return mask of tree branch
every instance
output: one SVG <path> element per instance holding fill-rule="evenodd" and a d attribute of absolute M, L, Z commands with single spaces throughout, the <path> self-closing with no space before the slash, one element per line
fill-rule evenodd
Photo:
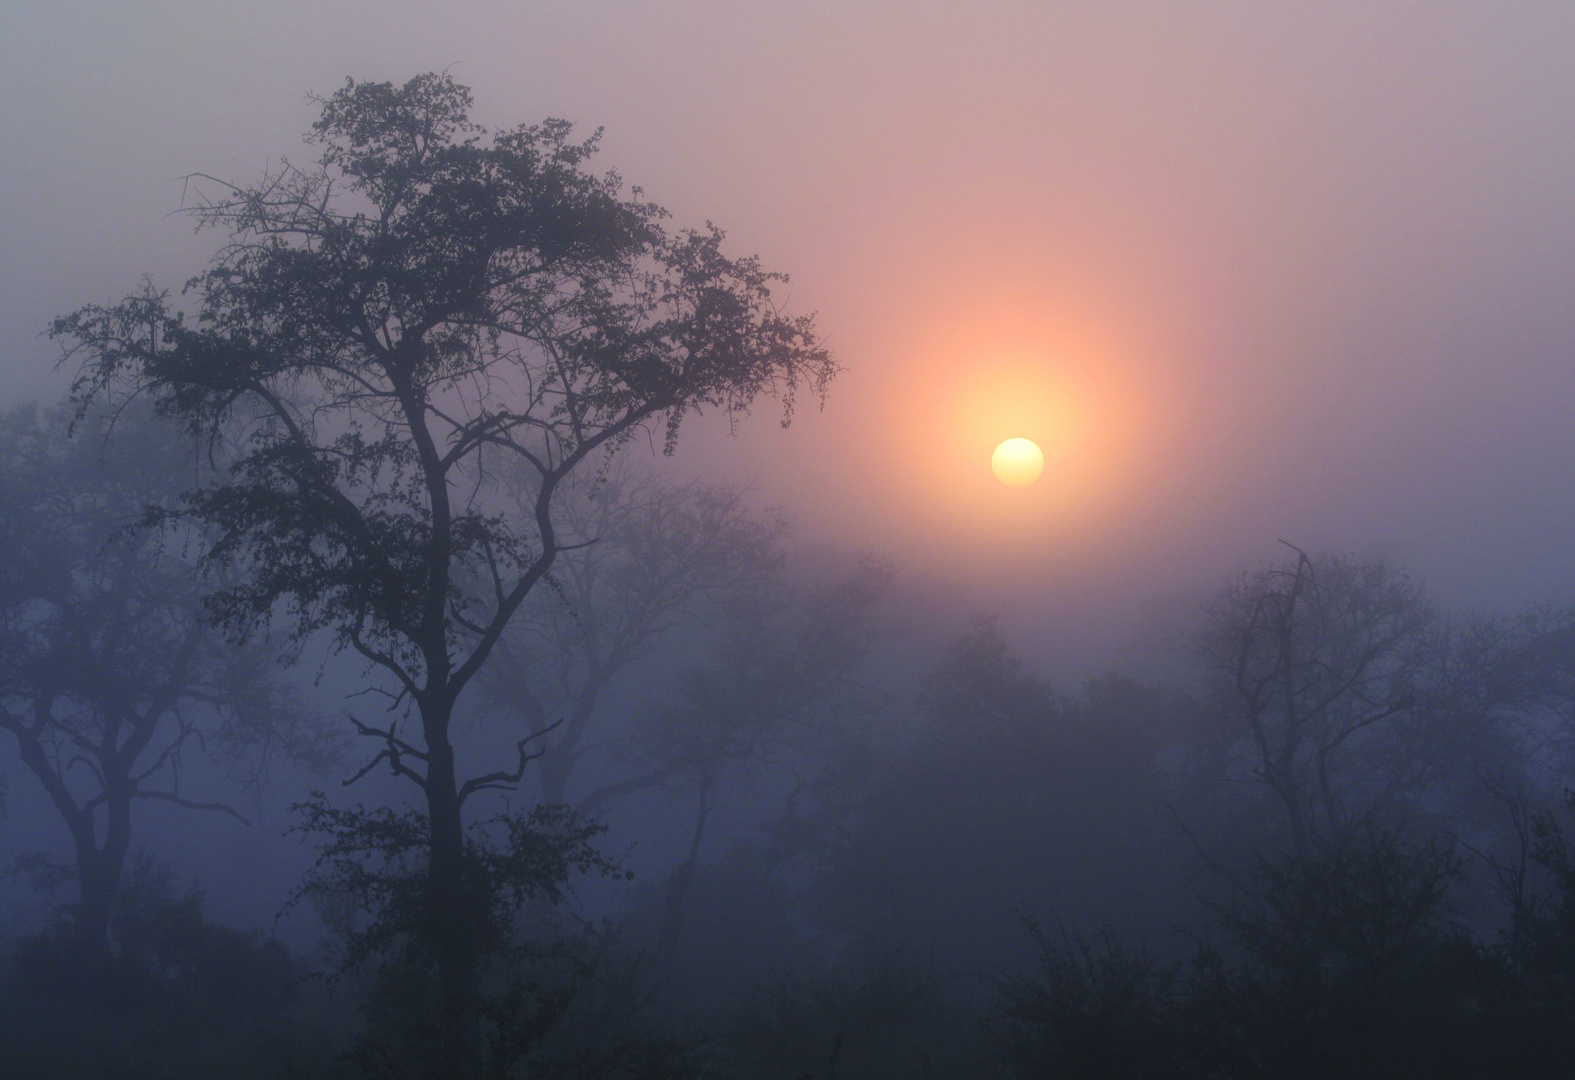
<path fill-rule="evenodd" d="M 223 804 L 191 801 L 172 792 L 139 790 L 134 793 L 134 797 L 169 802 L 187 809 L 213 811 L 226 814 L 249 826 L 251 822 L 230 806 Z"/>

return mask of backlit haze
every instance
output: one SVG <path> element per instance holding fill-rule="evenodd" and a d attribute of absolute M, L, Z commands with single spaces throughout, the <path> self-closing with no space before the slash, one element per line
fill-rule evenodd
<path fill-rule="evenodd" d="M 0 13 L 0 334 L 7 398 L 59 395 L 66 382 L 41 331 L 53 314 L 124 295 L 144 273 L 171 287 L 202 266 L 215 241 L 174 216 L 190 171 L 250 180 L 280 154 L 309 159 L 298 138 L 315 116 L 307 91 L 330 92 L 346 77 L 399 80 L 445 66 L 475 90 L 478 117 L 495 128 L 557 115 L 605 132 L 601 159 L 688 225 L 710 219 L 730 230 L 730 246 L 792 276 L 780 299 L 793 311 L 811 311 L 844 369 L 822 413 L 803 400 L 788 430 L 766 406 L 731 438 L 714 422 L 687 429 L 674 469 L 756 486 L 759 500 L 788 510 L 805 542 L 892 555 L 912 581 L 958 592 L 971 607 L 1000 610 L 1022 651 L 1050 669 L 1081 674 L 1115 662 L 1124 641 L 1165 632 L 1227 573 L 1280 555 L 1282 538 L 1305 548 L 1394 557 L 1450 605 L 1506 608 L 1575 595 L 1575 6 L 1559 3 L 598 3 L 205 3 L 19 1 Z M 992 479 L 991 450 L 1011 436 L 1031 437 L 1046 453 L 1045 475 L 1022 489 Z"/>

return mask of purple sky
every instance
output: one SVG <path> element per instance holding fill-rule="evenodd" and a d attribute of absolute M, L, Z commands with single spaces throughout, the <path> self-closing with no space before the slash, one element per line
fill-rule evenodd
<path fill-rule="evenodd" d="M 1019 632 L 1113 649 L 1154 596 L 1205 594 L 1222 574 L 1276 555 L 1281 537 L 1311 549 L 1387 555 L 1418 572 L 1453 606 L 1575 599 L 1575 6 L 1567 3 L 873 3 L 340 3 L 12 0 L 0 17 L 0 396 L 55 396 L 64 385 L 38 332 L 53 314 L 124 294 L 144 272 L 171 286 L 202 265 L 213 242 L 174 217 L 184 173 L 201 170 L 248 181 L 280 153 L 306 158 L 307 91 L 331 91 L 346 75 L 397 80 L 446 65 L 475 89 L 480 119 L 497 127 L 557 114 L 606 131 L 602 159 L 688 224 L 711 218 L 729 229 L 734 247 L 793 275 L 789 306 L 814 311 L 845 369 L 825 410 L 781 432 L 764 412 L 732 446 L 703 425 L 691 432 L 679 466 L 728 479 L 756 478 L 762 499 L 790 509 L 806 537 L 896 554 L 915 575 L 962 583 Z M 989 450 L 1013 434 L 1038 438 L 1050 454 L 1044 480 L 1008 491 L 988 476 Z"/>

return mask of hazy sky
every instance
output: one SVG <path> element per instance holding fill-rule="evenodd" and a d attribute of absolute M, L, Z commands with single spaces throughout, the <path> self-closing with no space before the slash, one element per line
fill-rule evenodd
<path fill-rule="evenodd" d="M 814 311 L 845 369 L 825 409 L 780 432 L 764 411 L 735 444 L 696 428 L 680 464 L 728 478 L 757 477 L 762 499 L 790 508 L 807 536 L 894 553 L 918 573 L 966 582 L 1026 632 L 1093 620 L 1115 635 L 1152 594 L 1204 591 L 1226 571 L 1276 555 L 1275 541 L 1397 558 L 1453 603 L 1510 605 L 1575 596 L 1575 5 L 1567 3 L 1001 3 L 408 3 L 10 0 L 0 17 L 0 395 L 54 395 L 64 383 L 39 332 L 53 314 L 124 294 L 144 272 L 172 286 L 201 265 L 213 243 L 176 216 L 183 174 L 200 170 L 248 181 L 280 154 L 308 157 L 298 138 L 314 117 L 307 91 L 330 92 L 347 76 L 396 80 L 446 66 L 475 89 L 481 120 L 498 127 L 557 114 L 606 131 L 602 159 L 688 224 L 712 219 L 730 230 L 733 246 L 793 275 L 789 306 Z M 989 477 L 989 450 L 1013 434 L 1040 440 L 1051 461 L 1038 485 L 1008 490 Z"/>

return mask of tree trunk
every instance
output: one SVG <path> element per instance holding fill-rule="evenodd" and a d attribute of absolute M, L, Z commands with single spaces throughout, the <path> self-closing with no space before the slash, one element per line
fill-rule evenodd
<path fill-rule="evenodd" d="M 78 898 L 73 915 L 72 936 L 84 983 L 89 986 L 100 984 L 110 962 L 109 928 L 117 889 L 116 875 L 100 853 L 90 845 L 78 844 L 76 854 Z"/>
<path fill-rule="evenodd" d="M 478 909 L 477 897 L 466 866 L 463 822 L 455 772 L 453 749 L 447 738 L 447 716 L 426 719 L 428 756 L 426 790 L 429 824 L 428 934 L 437 978 L 444 1062 L 450 1080 L 468 1080 L 477 1073 L 480 1036 L 477 1006 L 480 964 L 478 933 L 487 912 Z"/>
<path fill-rule="evenodd" d="M 44 787 L 72 835 L 78 883 L 78 902 L 73 921 L 73 938 L 85 986 L 100 987 L 111 957 L 108 931 L 129 846 L 130 830 L 130 805 L 129 780 L 111 777 L 111 787 L 107 794 L 108 825 L 103 849 L 99 847 L 93 809 L 79 806 L 63 780 L 56 772 L 36 733 L 25 729 L 17 731 L 21 759 Z"/>
<path fill-rule="evenodd" d="M 567 805 L 566 791 L 568 780 L 574 765 L 572 748 L 564 748 L 561 743 L 554 746 L 538 760 L 538 772 L 543 800 L 546 804 Z"/>
<path fill-rule="evenodd" d="M 111 959 L 109 928 L 116 906 L 130 841 L 130 797 L 123 792 L 114 792 L 107 802 L 108 821 L 105 840 L 101 849 L 96 842 L 96 829 L 90 812 L 82 815 L 81 828 L 74 829 L 78 880 L 78 902 L 74 916 L 73 934 L 87 984 L 102 989 Z"/>
<path fill-rule="evenodd" d="M 658 946 L 657 961 L 658 969 L 664 972 L 670 971 L 682 930 L 683 908 L 697 868 L 698 856 L 710 808 L 709 793 L 711 781 L 708 774 L 702 777 L 699 793 L 699 802 L 689 850 L 686 859 L 676 867 L 669 878 L 664 907 L 664 914 Z"/>

